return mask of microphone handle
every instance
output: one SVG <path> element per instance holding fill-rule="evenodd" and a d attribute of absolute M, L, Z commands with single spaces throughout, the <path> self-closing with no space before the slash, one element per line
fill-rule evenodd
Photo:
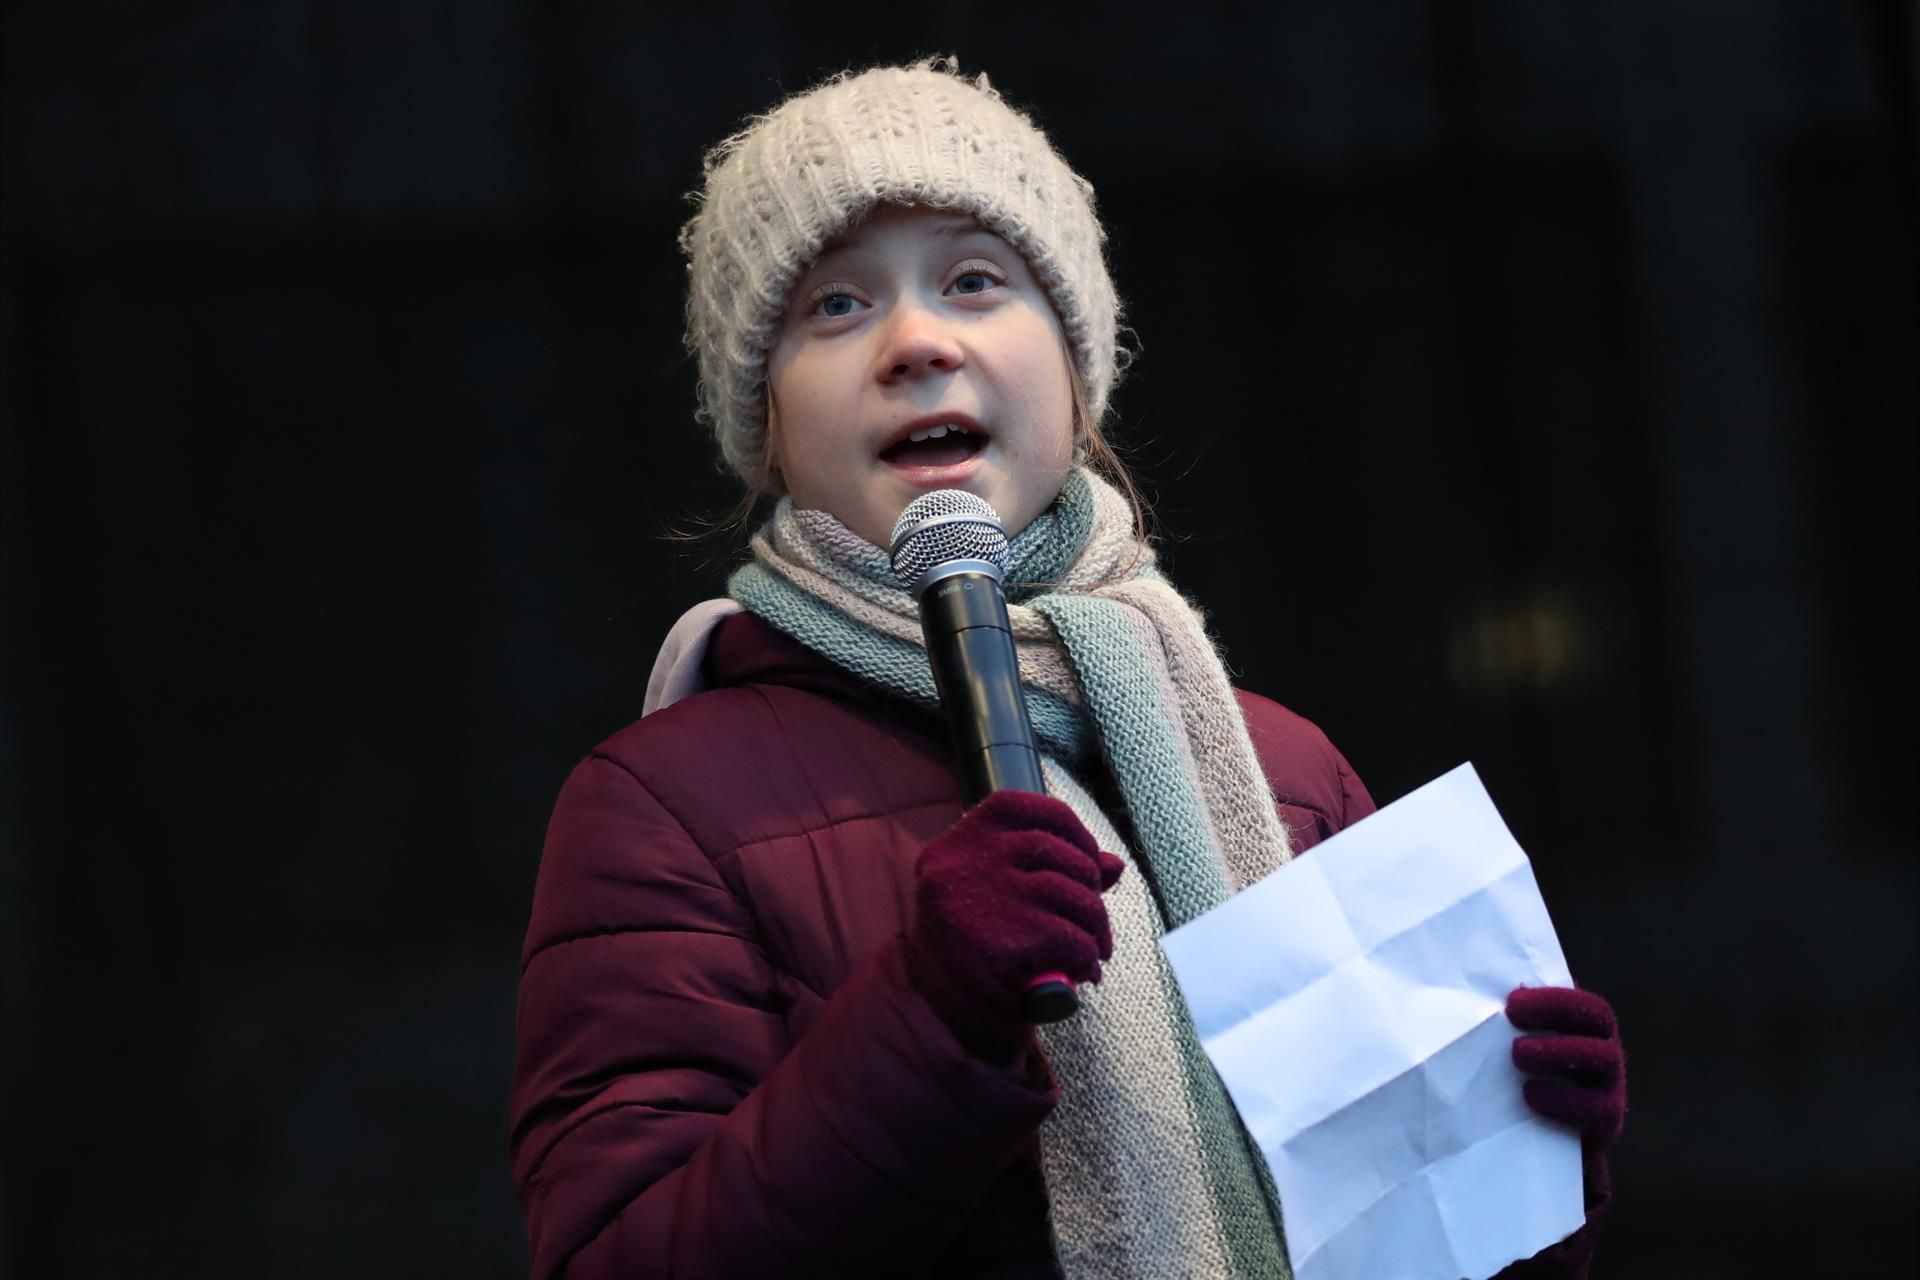
<path fill-rule="evenodd" d="M 1025 701 L 1003 594 L 998 580 L 986 573 L 965 570 L 940 577 L 923 590 L 919 602 L 923 633 L 939 697 L 949 723 L 964 802 L 969 809 L 997 790 L 1019 790 L 1045 794 L 1045 783 Z M 1068 976 L 1057 972 L 1035 976 L 1023 993 L 1023 1010 L 1031 1023 L 1059 1022 L 1079 1009 L 1078 996 Z"/>

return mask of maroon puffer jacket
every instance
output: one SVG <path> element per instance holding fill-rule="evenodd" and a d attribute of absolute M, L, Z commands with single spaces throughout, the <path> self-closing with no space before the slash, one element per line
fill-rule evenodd
<path fill-rule="evenodd" d="M 862 682 L 749 614 L 720 625 L 706 659 L 709 691 L 644 719 L 606 741 L 568 778 L 551 821 L 524 949 L 512 1115 L 513 1168 L 530 1229 L 535 1277 L 750 1277 L 797 1274 L 1046 1277 L 1054 1275 L 1033 1135 L 1057 1096 L 1037 1049 L 1017 1075 L 970 1058 L 906 981 L 897 938 L 908 924 L 913 865 L 920 849 L 962 811 L 943 726 L 936 716 Z M 1241 704 L 1270 783 L 1300 846 L 1311 846 L 1374 809 L 1343 758 L 1313 725 L 1270 701 L 1242 693 Z"/>

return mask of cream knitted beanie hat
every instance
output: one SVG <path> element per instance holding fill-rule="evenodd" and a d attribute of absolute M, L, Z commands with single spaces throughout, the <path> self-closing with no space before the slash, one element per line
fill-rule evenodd
<path fill-rule="evenodd" d="M 1075 359 L 1093 423 L 1101 421 L 1119 365 L 1118 302 L 1103 256 L 1104 233 L 1094 214 L 1092 186 L 1072 170 L 1028 118 L 1005 103 L 983 75 L 966 81 L 946 61 L 842 74 L 788 100 L 716 146 L 706 157 L 704 188 L 695 195 L 699 210 L 681 231 L 680 246 L 689 258 L 687 346 L 699 357 L 701 418 L 711 426 L 726 462 L 751 485 L 766 475 L 765 370 L 790 287 L 828 244 L 883 201 L 965 211 L 1021 253 L 1049 295 Z"/>

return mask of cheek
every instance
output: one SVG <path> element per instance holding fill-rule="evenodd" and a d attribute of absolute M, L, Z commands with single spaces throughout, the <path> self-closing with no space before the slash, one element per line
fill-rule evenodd
<path fill-rule="evenodd" d="M 768 360 L 768 380 L 782 406 L 807 407 L 841 412 L 849 399 L 857 397 L 870 363 L 865 345 L 842 336 L 838 341 L 795 341 L 789 351 L 778 347 Z"/>
<path fill-rule="evenodd" d="M 1063 360 L 1035 371 L 1030 402 L 1036 429 L 1034 436 L 1038 460 L 1062 468 L 1070 465 L 1074 448 L 1074 413 L 1071 377 Z"/>
<path fill-rule="evenodd" d="M 768 364 L 768 391 L 778 427 L 774 434 L 776 455 L 784 466 L 805 461 L 818 447 L 816 424 L 832 417 L 826 394 L 833 384 L 819 367 L 819 360 L 808 353 L 785 355 L 777 354 Z"/>
<path fill-rule="evenodd" d="M 1054 407 L 1054 421 L 1058 424 L 1055 436 L 1061 467 L 1070 466 L 1075 450 L 1075 411 L 1070 374 L 1063 369 L 1060 375 Z"/>
<path fill-rule="evenodd" d="M 1033 427 L 1030 437 L 1034 463 L 1064 467 L 1070 465 L 1073 451 L 1073 396 L 1068 352 L 1064 336 L 1050 315 L 1035 311 L 1027 316 L 1009 349 L 1020 354 L 1020 380 L 1026 416 Z"/>

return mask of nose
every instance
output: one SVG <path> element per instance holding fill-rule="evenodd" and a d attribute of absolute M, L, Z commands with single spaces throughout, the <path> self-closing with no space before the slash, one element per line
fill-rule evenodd
<path fill-rule="evenodd" d="M 952 373 L 964 364 L 964 354 L 948 321 L 926 306 L 913 301 L 904 301 L 897 306 L 879 352 L 876 373 L 879 381 L 888 384 L 910 381 L 935 373 Z"/>

